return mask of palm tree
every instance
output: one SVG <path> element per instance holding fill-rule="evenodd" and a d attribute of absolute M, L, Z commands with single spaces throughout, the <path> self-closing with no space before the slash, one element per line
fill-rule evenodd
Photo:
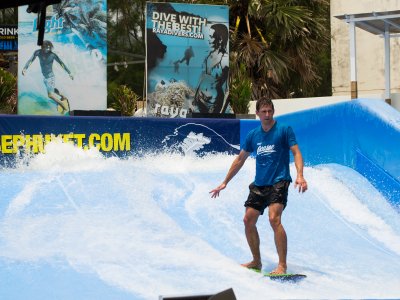
<path fill-rule="evenodd" d="M 321 81 L 319 68 L 321 55 L 325 63 L 324 68 L 330 68 L 329 43 L 329 0 L 182 0 L 173 0 L 168 2 L 229 5 L 230 9 L 230 79 L 241 73 L 240 66 L 245 64 L 247 74 L 252 82 L 252 98 L 257 99 L 265 94 L 271 98 L 283 98 L 315 95 L 315 91 L 320 85 Z M 109 13 L 108 24 L 108 31 L 109 47 L 136 54 L 144 54 L 145 0 L 108 0 Z M 140 94 L 143 75 L 143 66 L 135 66 L 135 78 L 129 84 L 136 92 Z M 124 83 L 134 77 L 125 75 L 121 72 L 117 73 L 111 70 L 109 74 L 109 79 Z"/>
<path fill-rule="evenodd" d="M 106 32 L 107 24 L 107 16 L 104 12 L 102 8 L 103 1 L 94 0 L 90 0 L 85 2 L 85 6 L 80 6 L 80 17 L 81 21 L 79 25 L 77 26 L 79 31 L 88 36 L 98 38 L 102 40 L 106 39 L 107 35 L 107 30 Z"/>
<path fill-rule="evenodd" d="M 329 64 L 322 67 L 330 69 L 329 42 L 329 0 L 213 0 L 166 1 L 203 4 L 224 4 L 230 6 L 230 25 L 231 29 L 230 40 L 230 77 L 240 76 L 240 67 L 243 63 L 247 68 L 248 76 L 252 79 L 253 99 L 256 99 L 263 95 L 273 98 L 286 98 L 294 96 L 308 96 L 313 95 L 315 90 L 319 87 L 321 80 L 319 68 L 321 64 L 318 60 L 322 58 Z"/>
<path fill-rule="evenodd" d="M 144 34 L 145 30 L 145 14 L 146 0 L 108 0 L 108 17 L 109 47 L 115 49 L 122 51 L 135 53 L 138 54 L 145 54 L 145 48 Z"/>
<path fill-rule="evenodd" d="M 79 38 L 86 47 L 94 49 L 95 45 L 91 45 L 91 40 L 105 40 L 107 36 L 107 16 L 102 9 L 103 0 L 92 0 L 81 2 L 74 0 L 66 0 L 53 7 L 58 16 L 64 18 L 64 30 L 70 30 Z"/>
<path fill-rule="evenodd" d="M 255 99 L 265 95 L 271 98 L 287 98 L 294 94 L 309 94 L 318 86 L 320 79 L 317 72 L 314 57 L 321 49 L 321 45 L 326 44 L 329 39 L 325 25 L 322 18 L 329 7 L 329 2 L 325 0 L 251 0 L 247 1 L 231 1 L 231 22 L 232 26 L 231 47 L 232 76 L 235 76 L 235 71 L 241 63 L 245 63 L 249 75 L 253 80 L 253 95 Z"/>
<path fill-rule="evenodd" d="M 128 59 L 137 61 L 145 59 L 145 16 L 146 0 L 108 0 L 108 17 L 107 21 L 108 31 L 108 62 L 121 62 Z M 117 71 L 113 68 L 109 68 L 107 75 L 109 86 L 116 84 L 129 86 L 137 95 L 144 95 L 144 75 L 145 63 L 134 64 L 129 64 L 126 69 L 120 69 Z"/>

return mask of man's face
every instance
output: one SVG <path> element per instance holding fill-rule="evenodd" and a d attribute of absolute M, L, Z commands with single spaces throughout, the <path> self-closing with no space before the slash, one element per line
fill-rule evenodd
<path fill-rule="evenodd" d="M 263 105 L 256 113 L 260 120 L 263 121 L 269 121 L 273 120 L 274 111 L 272 107 L 273 106 L 267 105 Z"/>
<path fill-rule="evenodd" d="M 215 46 L 216 34 L 215 30 L 214 29 L 210 29 L 210 40 L 209 42 L 210 44 Z M 213 47 L 214 49 L 212 50 L 215 50 L 215 47 Z"/>
<path fill-rule="evenodd" d="M 44 53 L 49 53 L 51 51 L 51 47 L 49 46 L 44 46 L 43 45 L 42 50 Z"/>

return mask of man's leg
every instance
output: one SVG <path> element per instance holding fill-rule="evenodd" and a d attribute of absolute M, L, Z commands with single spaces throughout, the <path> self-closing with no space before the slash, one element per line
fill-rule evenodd
<path fill-rule="evenodd" d="M 284 207 L 281 203 L 274 203 L 269 206 L 269 218 L 270 224 L 274 232 L 275 243 L 279 259 L 278 267 L 270 273 L 275 274 L 282 274 L 286 273 L 287 268 L 287 264 L 286 260 L 287 256 L 287 236 L 284 228 L 281 222 L 281 217 Z"/>
<path fill-rule="evenodd" d="M 50 98 L 62 107 L 64 111 L 67 111 L 68 109 L 60 99 L 58 99 L 58 96 L 54 93 L 48 93 L 48 97 Z"/>
<path fill-rule="evenodd" d="M 61 101 L 63 98 L 67 98 L 65 96 L 61 94 L 59 90 L 56 88 L 54 88 L 54 93 L 58 95 L 59 97 L 60 95 Z"/>
<path fill-rule="evenodd" d="M 241 265 L 245 267 L 257 269 L 261 270 L 262 267 L 260 251 L 260 241 L 258 231 L 256 225 L 259 215 L 260 217 L 260 212 L 255 209 L 250 207 L 246 207 L 246 210 L 244 218 L 245 232 L 248 244 L 250 248 L 253 258 L 252 262 L 246 263 Z"/>
<path fill-rule="evenodd" d="M 48 97 L 54 101 L 59 105 L 60 105 L 63 110 L 63 113 L 68 110 L 68 109 L 62 101 L 60 100 L 58 95 L 59 93 L 58 89 L 55 88 L 55 79 L 54 74 L 53 76 L 45 77 L 44 79 L 44 83 L 46 87 L 48 95 Z"/>

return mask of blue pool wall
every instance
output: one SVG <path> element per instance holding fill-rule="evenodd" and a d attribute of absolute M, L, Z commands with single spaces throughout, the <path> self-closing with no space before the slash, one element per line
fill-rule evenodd
<path fill-rule="evenodd" d="M 382 100 L 359 99 L 278 116 L 277 120 L 293 127 L 307 167 L 330 163 L 335 163 L 350 167 L 362 174 L 395 206 L 400 207 L 400 113 Z M 0 120 L 0 138 L 9 135 L 57 134 L 79 133 L 88 136 L 95 133 L 101 136 L 117 133 L 128 133 L 130 137 L 130 149 L 126 151 L 113 151 L 105 152 L 105 156 L 117 156 L 122 157 L 167 151 L 171 149 L 180 150 L 191 136 L 190 142 L 195 143 L 203 138 L 210 141 L 198 147 L 195 153 L 200 156 L 209 153 L 221 153 L 236 154 L 248 131 L 260 124 L 258 120 L 206 119 L 129 118 L 125 117 L 70 117 L 1 115 Z M 0 165 L 10 167 L 16 159 L 17 155 L 0 153 Z"/>
<path fill-rule="evenodd" d="M 359 172 L 365 177 L 396 207 L 400 207 L 400 113 L 383 101 L 367 99 L 359 99 L 284 115 L 276 117 L 277 121 L 293 126 L 306 165 L 313 166 L 320 164 L 335 163 L 347 166 Z M 259 125 L 259 120 L 241 120 L 241 144 L 244 140 L 246 133 L 252 128 Z"/>

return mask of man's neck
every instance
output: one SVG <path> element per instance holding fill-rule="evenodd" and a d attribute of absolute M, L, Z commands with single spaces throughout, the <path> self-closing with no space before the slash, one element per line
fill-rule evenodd
<path fill-rule="evenodd" d="M 266 132 L 267 132 L 273 127 L 276 122 L 273 118 L 272 120 L 268 121 L 269 122 L 262 123 L 262 129 Z"/>

